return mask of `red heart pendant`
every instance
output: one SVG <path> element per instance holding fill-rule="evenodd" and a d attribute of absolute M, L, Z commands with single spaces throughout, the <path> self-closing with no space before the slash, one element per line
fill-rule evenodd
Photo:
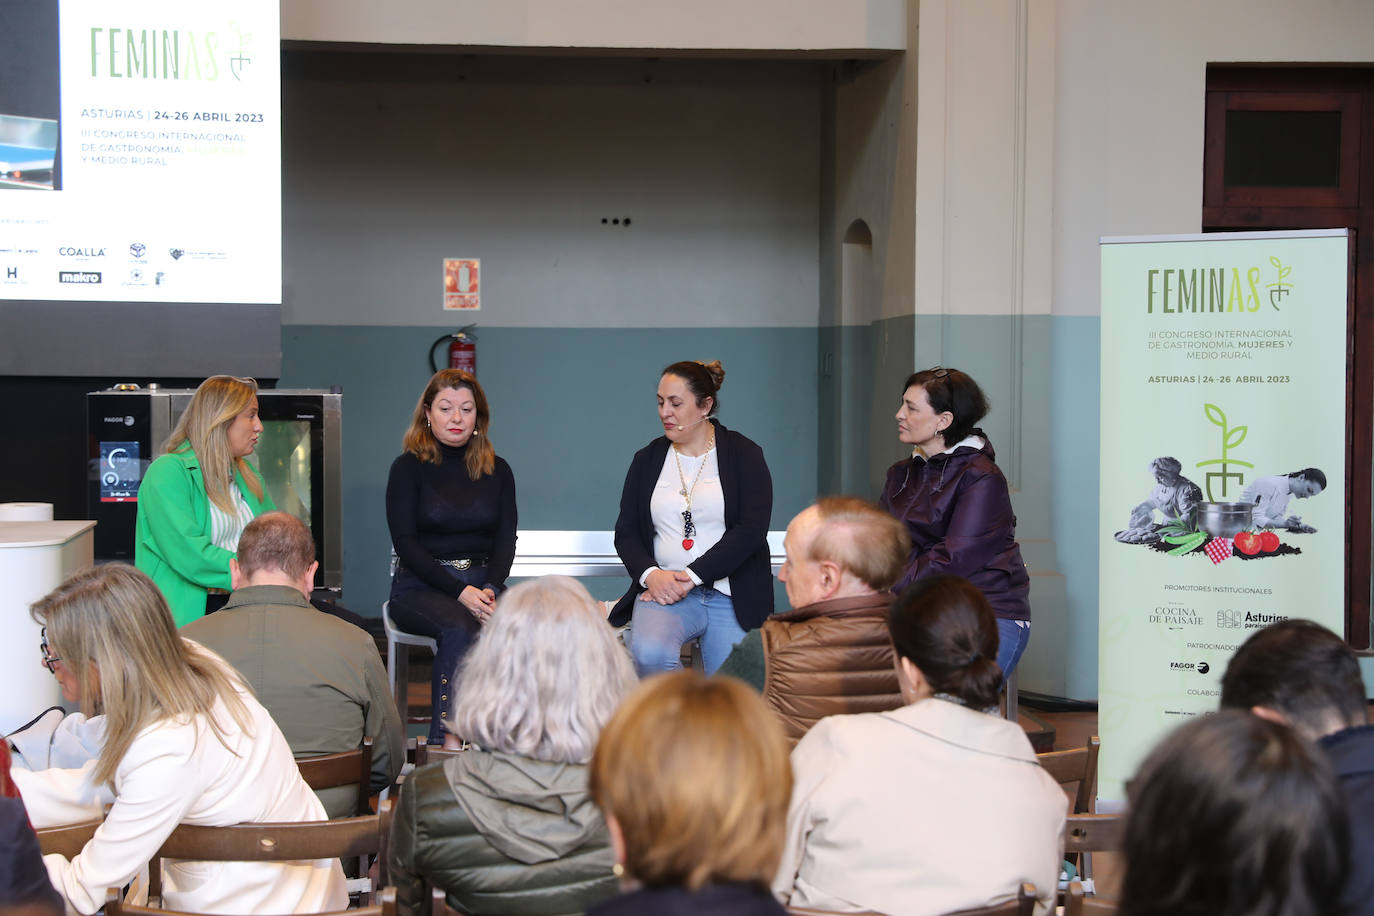
<path fill-rule="evenodd" d="M 690 538 L 685 538 L 682 542 L 683 550 L 690 550 L 694 544 L 694 540 Z"/>

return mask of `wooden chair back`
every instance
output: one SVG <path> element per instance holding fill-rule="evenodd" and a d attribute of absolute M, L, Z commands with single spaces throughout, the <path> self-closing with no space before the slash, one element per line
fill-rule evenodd
<path fill-rule="evenodd" d="M 1037 754 L 1037 761 L 1062 786 L 1073 782 L 1078 784 L 1072 810 L 1073 814 L 1085 814 L 1090 812 L 1096 789 L 1100 740 L 1099 736 L 1091 736 L 1083 748 Z"/>
<path fill-rule="evenodd" d="M 377 814 L 326 821 L 285 823 L 248 823 L 217 827 L 182 824 L 175 829 L 149 863 L 149 897 L 161 900 L 161 858 L 225 862 L 309 860 L 377 855 L 380 872 L 376 887 L 387 885 L 386 857 L 393 803 L 382 801 Z"/>
<path fill-rule="evenodd" d="M 416 768 L 441 761 L 447 758 L 462 754 L 464 750 L 445 749 L 442 745 L 432 745 L 427 743 L 425 739 L 421 737 L 416 739 L 415 754 L 415 764 Z"/>
<path fill-rule="evenodd" d="M 180 911 L 172 911 L 123 903 L 121 888 L 108 888 L 104 910 L 105 916 L 198 916 Z M 397 916 L 396 888 L 387 886 L 377 893 L 375 902 L 371 905 L 349 910 L 320 914 L 320 916 Z"/>
<path fill-rule="evenodd" d="M 1074 881 L 1070 883 L 1066 896 L 1064 912 L 1065 916 L 1109 916 L 1116 913 L 1117 908 L 1116 901 L 1102 899 L 1085 893 L 1081 882 Z"/>
<path fill-rule="evenodd" d="M 103 822 L 103 818 L 89 821 L 40 829 L 36 831 L 42 855 L 59 854 L 70 860 L 78 855 Z"/>
<path fill-rule="evenodd" d="M 443 889 L 435 888 L 432 892 L 430 916 L 460 916 L 459 912 L 448 905 L 447 900 L 446 893 Z"/>
<path fill-rule="evenodd" d="M 1032 916 L 1036 900 L 1035 885 L 1023 882 L 1016 898 L 1003 903 L 958 911 L 946 916 Z M 837 916 L 837 912 L 812 908 L 788 906 L 787 911 L 790 916 Z M 865 913 L 860 916 L 878 916 L 874 913 Z M 442 916 L 436 910 L 433 916 Z"/>
<path fill-rule="evenodd" d="M 1029 883 L 1023 883 L 1016 898 L 1000 904 L 961 910 L 946 916 L 1032 916 L 1036 901 L 1036 893 L 1034 885 Z"/>
<path fill-rule="evenodd" d="M 1067 816 L 1064 831 L 1064 846 L 1066 854 L 1102 851 L 1116 852 L 1120 850 L 1124 834 L 1125 817 L 1118 814 L 1076 814 Z"/>
<path fill-rule="evenodd" d="M 354 811 L 354 816 L 364 816 L 371 813 L 370 802 L 373 741 L 372 737 L 364 737 L 361 747 L 349 751 L 308 758 L 297 758 L 296 763 L 303 779 L 315 791 L 342 786 L 357 785 L 358 795 Z"/>

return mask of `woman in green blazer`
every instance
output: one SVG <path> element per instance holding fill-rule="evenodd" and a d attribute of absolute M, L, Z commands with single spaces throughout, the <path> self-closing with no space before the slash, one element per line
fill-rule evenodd
<path fill-rule="evenodd" d="M 164 593 L 178 627 L 205 615 L 209 588 L 228 593 L 230 586 L 229 560 L 234 555 L 242 529 L 255 516 L 275 508 L 256 470 L 244 459 L 253 452 L 263 427 L 258 417 L 257 385 L 254 380 L 220 375 L 202 382 L 163 449 L 167 452 L 151 463 L 139 488 L 134 565 L 149 575 Z"/>

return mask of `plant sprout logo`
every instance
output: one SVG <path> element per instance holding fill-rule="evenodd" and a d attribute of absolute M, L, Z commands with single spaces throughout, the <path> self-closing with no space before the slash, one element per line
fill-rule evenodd
<path fill-rule="evenodd" d="M 1271 256 L 1268 261 L 1278 270 L 1277 281 L 1266 284 L 1269 291 L 1270 303 L 1275 310 L 1279 310 L 1279 302 L 1292 291 L 1292 283 L 1285 284 L 1284 281 L 1292 271 L 1291 265 L 1286 266 L 1276 257 Z"/>
<path fill-rule="evenodd" d="M 246 53 L 252 37 L 252 33 L 244 33 L 236 21 L 230 21 L 230 27 L 238 39 L 238 53 L 230 57 L 230 70 L 236 80 L 241 80 L 241 70 L 252 62 L 252 58 Z"/>
<path fill-rule="evenodd" d="M 1248 434 L 1248 426 L 1230 427 L 1224 411 L 1216 405 L 1205 402 L 1204 407 L 1207 418 L 1212 424 L 1221 428 L 1221 457 L 1198 462 L 1196 466 L 1201 467 L 1220 465 L 1220 471 L 1206 471 L 1205 482 L 1208 502 L 1224 502 L 1228 492 L 1229 481 L 1234 481 L 1237 487 L 1243 487 L 1245 482 L 1244 472 L 1227 470 L 1233 465 L 1253 469 L 1254 464 L 1230 457 L 1230 452 L 1242 444 Z M 1213 494 L 1213 486 L 1216 481 L 1220 481 L 1220 500 Z"/>

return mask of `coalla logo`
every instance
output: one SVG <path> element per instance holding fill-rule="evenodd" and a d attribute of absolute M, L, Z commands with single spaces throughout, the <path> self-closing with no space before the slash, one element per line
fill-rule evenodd
<path fill-rule="evenodd" d="M 104 248 L 75 247 L 68 246 L 63 246 L 58 249 L 59 256 L 68 257 L 103 257 L 107 254 Z"/>

